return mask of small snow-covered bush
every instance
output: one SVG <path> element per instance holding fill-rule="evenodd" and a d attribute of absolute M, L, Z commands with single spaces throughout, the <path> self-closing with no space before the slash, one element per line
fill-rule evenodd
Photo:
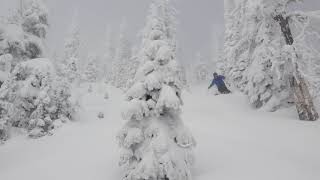
<path fill-rule="evenodd" d="M 40 137 L 49 133 L 54 129 L 60 126 L 61 123 L 64 123 L 72 119 L 73 113 L 73 107 L 69 100 L 70 96 L 70 90 L 68 84 L 56 76 L 52 63 L 47 59 L 33 59 L 21 63 L 16 66 L 9 78 L 3 85 L 0 90 L 0 100 L 1 104 L 6 104 L 6 106 L 1 107 L 7 112 L 3 114 L 3 118 L 7 119 L 6 124 L 9 126 L 22 128 L 26 129 L 30 133 L 30 137 Z"/>
<path fill-rule="evenodd" d="M 104 99 L 109 99 L 109 95 L 107 91 L 104 96 Z"/>
<path fill-rule="evenodd" d="M 104 113 L 103 112 L 99 112 L 98 117 L 99 119 L 103 119 L 104 117 Z"/>

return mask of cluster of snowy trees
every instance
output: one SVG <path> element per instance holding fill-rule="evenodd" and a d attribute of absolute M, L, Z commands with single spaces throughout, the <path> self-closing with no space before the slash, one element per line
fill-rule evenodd
<path fill-rule="evenodd" d="M 64 46 L 64 53 L 61 64 L 59 62 L 60 71 L 63 76 L 67 78 L 69 83 L 79 83 L 80 81 L 80 51 L 80 44 L 81 46 L 80 37 L 80 32 L 79 27 L 78 16 L 77 11 L 75 11 L 68 34 L 67 38 L 65 39 Z"/>
<path fill-rule="evenodd" d="M 109 26 L 106 31 L 105 45 L 103 52 L 101 55 L 97 53 L 88 53 L 87 57 L 83 59 L 83 54 L 80 54 L 81 44 L 80 30 L 77 11 L 76 11 L 71 23 L 69 30 L 68 35 L 65 39 L 64 50 L 64 54 L 57 66 L 59 70 L 59 73 L 67 77 L 69 82 L 78 84 L 85 83 L 92 83 L 100 81 L 103 81 L 126 91 L 132 84 L 133 78 L 138 68 L 139 62 L 136 57 L 138 55 L 134 53 L 134 48 L 129 39 L 126 21 L 125 20 L 120 24 L 119 38 L 114 38 L 114 34 Z"/>
<path fill-rule="evenodd" d="M 133 77 L 135 76 L 139 63 L 138 59 L 137 59 L 136 55 L 133 54 L 133 47 L 129 40 L 128 39 L 126 32 L 126 22 L 124 19 L 120 27 L 120 32 L 116 50 L 114 55 L 113 64 L 112 62 L 111 81 L 112 85 L 113 85 L 124 90 L 128 89 L 132 85 Z"/>
<path fill-rule="evenodd" d="M 214 67 L 213 69 L 212 61 L 211 63 L 208 59 L 204 59 L 204 57 L 200 54 L 202 53 L 197 53 L 194 60 L 189 73 L 191 73 L 192 74 L 189 80 L 191 83 L 195 84 L 204 83 L 208 83 L 212 77 Z"/>
<path fill-rule="evenodd" d="M 57 76 L 55 67 L 51 61 L 45 58 L 46 54 L 45 49 L 43 44 L 46 37 L 49 24 L 48 19 L 48 12 L 44 3 L 40 0 L 30 0 L 24 1 L 23 7 L 10 17 L 7 18 L 0 26 L 0 62 L 1 68 L 0 109 L 0 142 L 9 138 L 10 132 L 13 128 L 19 128 L 27 131 L 30 137 L 40 137 L 52 133 L 52 131 L 71 119 L 74 111 L 73 107 L 69 99 L 71 97 L 69 86 L 61 77 Z"/>
<path fill-rule="evenodd" d="M 133 86 L 127 91 L 126 95 L 128 103 L 122 114 L 124 118 L 127 122 L 117 136 L 121 149 L 121 157 L 120 164 L 124 167 L 126 171 L 124 179 L 130 180 L 153 179 L 162 179 L 191 180 L 191 173 L 190 169 L 193 162 L 193 149 L 195 145 L 195 140 L 189 131 L 184 125 L 179 116 L 182 104 L 181 93 L 183 85 L 181 74 L 183 74 L 176 58 L 176 41 L 175 36 L 176 26 L 176 22 L 175 18 L 176 12 L 169 0 L 152 0 L 146 24 L 142 34 L 142 43 L 137 58 L 141 62 L 135 77 Z"/>
<path fill-rule="evenodd" d="M 226 25 L 223 66 L 221 69 L 233 83 L 235 87 L 247 94 L 252 105 L 257 108 L 264 108 L 269 111 L 275 111 L 281 107 L 286 106 L 294 102 L 296 104 L 300 119 L 307 120 L 316 120 L 318 116 L 314 109 L 312 99 L 309 93 L 308 85 L 305 80 L 303 64 L 308 62 L 315 54 L 305 45 L 305 41 L 300 39 L 305 35 L 305 28 L 308 24 L 308 13 L 294 12 L 289 12 L 288 4 L 298 2 L 294 0 L 225 0 L 225 19 Z M 295 25 L 300 28 L 295 29 L 293 25 Z"/>

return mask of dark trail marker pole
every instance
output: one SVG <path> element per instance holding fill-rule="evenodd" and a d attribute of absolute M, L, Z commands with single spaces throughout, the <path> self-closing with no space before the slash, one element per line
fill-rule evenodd
<path fill-rule="evenodd" d="M 292 89 L 294 94 L 294 98 L 297 111 L 298 111 L 299 119 L 302 120 L 309 121 L 313 121 L 318 120 L 319 116 L 316 110 L 306 82 L 299 71 L 297 62 L 292 62 L 292 68 L 294 72 L 290 78 L 290 86 Z M 274 17 L 274 19 L 280 24 L 281 30 L 286 42 L 286 44 L 292 46 L 294 42 L 293 36 L 290 28 L 289 21 L 289 17 L 285 17 L 281 14 Z M 298 59 L 298 56 L 296 52 L 296 56 Z"/>

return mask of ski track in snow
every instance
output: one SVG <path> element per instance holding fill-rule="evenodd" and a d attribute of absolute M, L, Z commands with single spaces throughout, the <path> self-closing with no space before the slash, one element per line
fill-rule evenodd
<path fill-rule="evenodd" d="M 195 180 L 320 180 L 320 122 L 304 122 L 297 120 L 294 108 L 288 109 L 275 113 L 270 113 L 253 110 L 249 107 L 245 97 L 239 94 L 214 96 L 206 91 L 204 87 L 198 87 L 183 95 L 185 103 L 183 110 L 182 117 L 193 133 L 197 141 L 196 154 L 196 163 L 193 171 Z M 121 179 L 121 170 L 118 166 L 118 148 L 115 137 L 124 122 L 120 116 L 123 96 L 119 90 L 112 88 L 107 88 L 103 85 L 96 85 L 92 93 L 84 95 L 82 100 L 83 108 L 77 121 L 66 125 L 57 131 L 54 135 L 35 140 L 29 139 L 24 136 L 18 136 L 11 139 L 4 145 L 0 146 L 0 180 L 112 180 Z M 105 118 L 99 120 L 97 116 L 99 112 L 104 112 Z M 106 90 L 110 97 L 107 101 L 103 97 Z"/>

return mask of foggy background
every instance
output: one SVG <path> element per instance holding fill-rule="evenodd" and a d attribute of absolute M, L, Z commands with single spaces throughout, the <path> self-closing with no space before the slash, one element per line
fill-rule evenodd
<path fill-rule="evenodd" d="M 123 18 L 127 18 L 128 33 L 131 41 L 136 44 L 140 42 L 137 36 L 138 32 L 144 27 L 145 22 L 150 0 L 45 0 L 50 12 L 49 22 L 50 26 L 47 42 L 48 48 L 51 54 L 56 53 L 61 55 L 64 39 L 67 34 L 75 9 L 77 9 L 79 16 L 80 29 L 82 45 L 82 56 L 86 56 L 88 52 L 100 54 L 103 50 L 105 41 L 106 26 L 110 27 L 115 33 L 119 32 L 120 25 Z M 179 55 L 181 62 L 190 62 L 198 51 L 206 58 L 210 58 L 223 39 L 224 24 L 223 19 L 223 0 L 175 0 L 176 7 L 179 12 L 178 20 L 179 20 L 178 34 L 179 46 Z M 8 15 L 9 9 L 17 8 L 20 0 L 0 0 L 0 16 Z M 301 9 L 308 10 L 313 10 L 320 9 L 320 0 L 305 0 L 305 3 Z M 115 35 L 116 39 L 119 36 Z"/>

